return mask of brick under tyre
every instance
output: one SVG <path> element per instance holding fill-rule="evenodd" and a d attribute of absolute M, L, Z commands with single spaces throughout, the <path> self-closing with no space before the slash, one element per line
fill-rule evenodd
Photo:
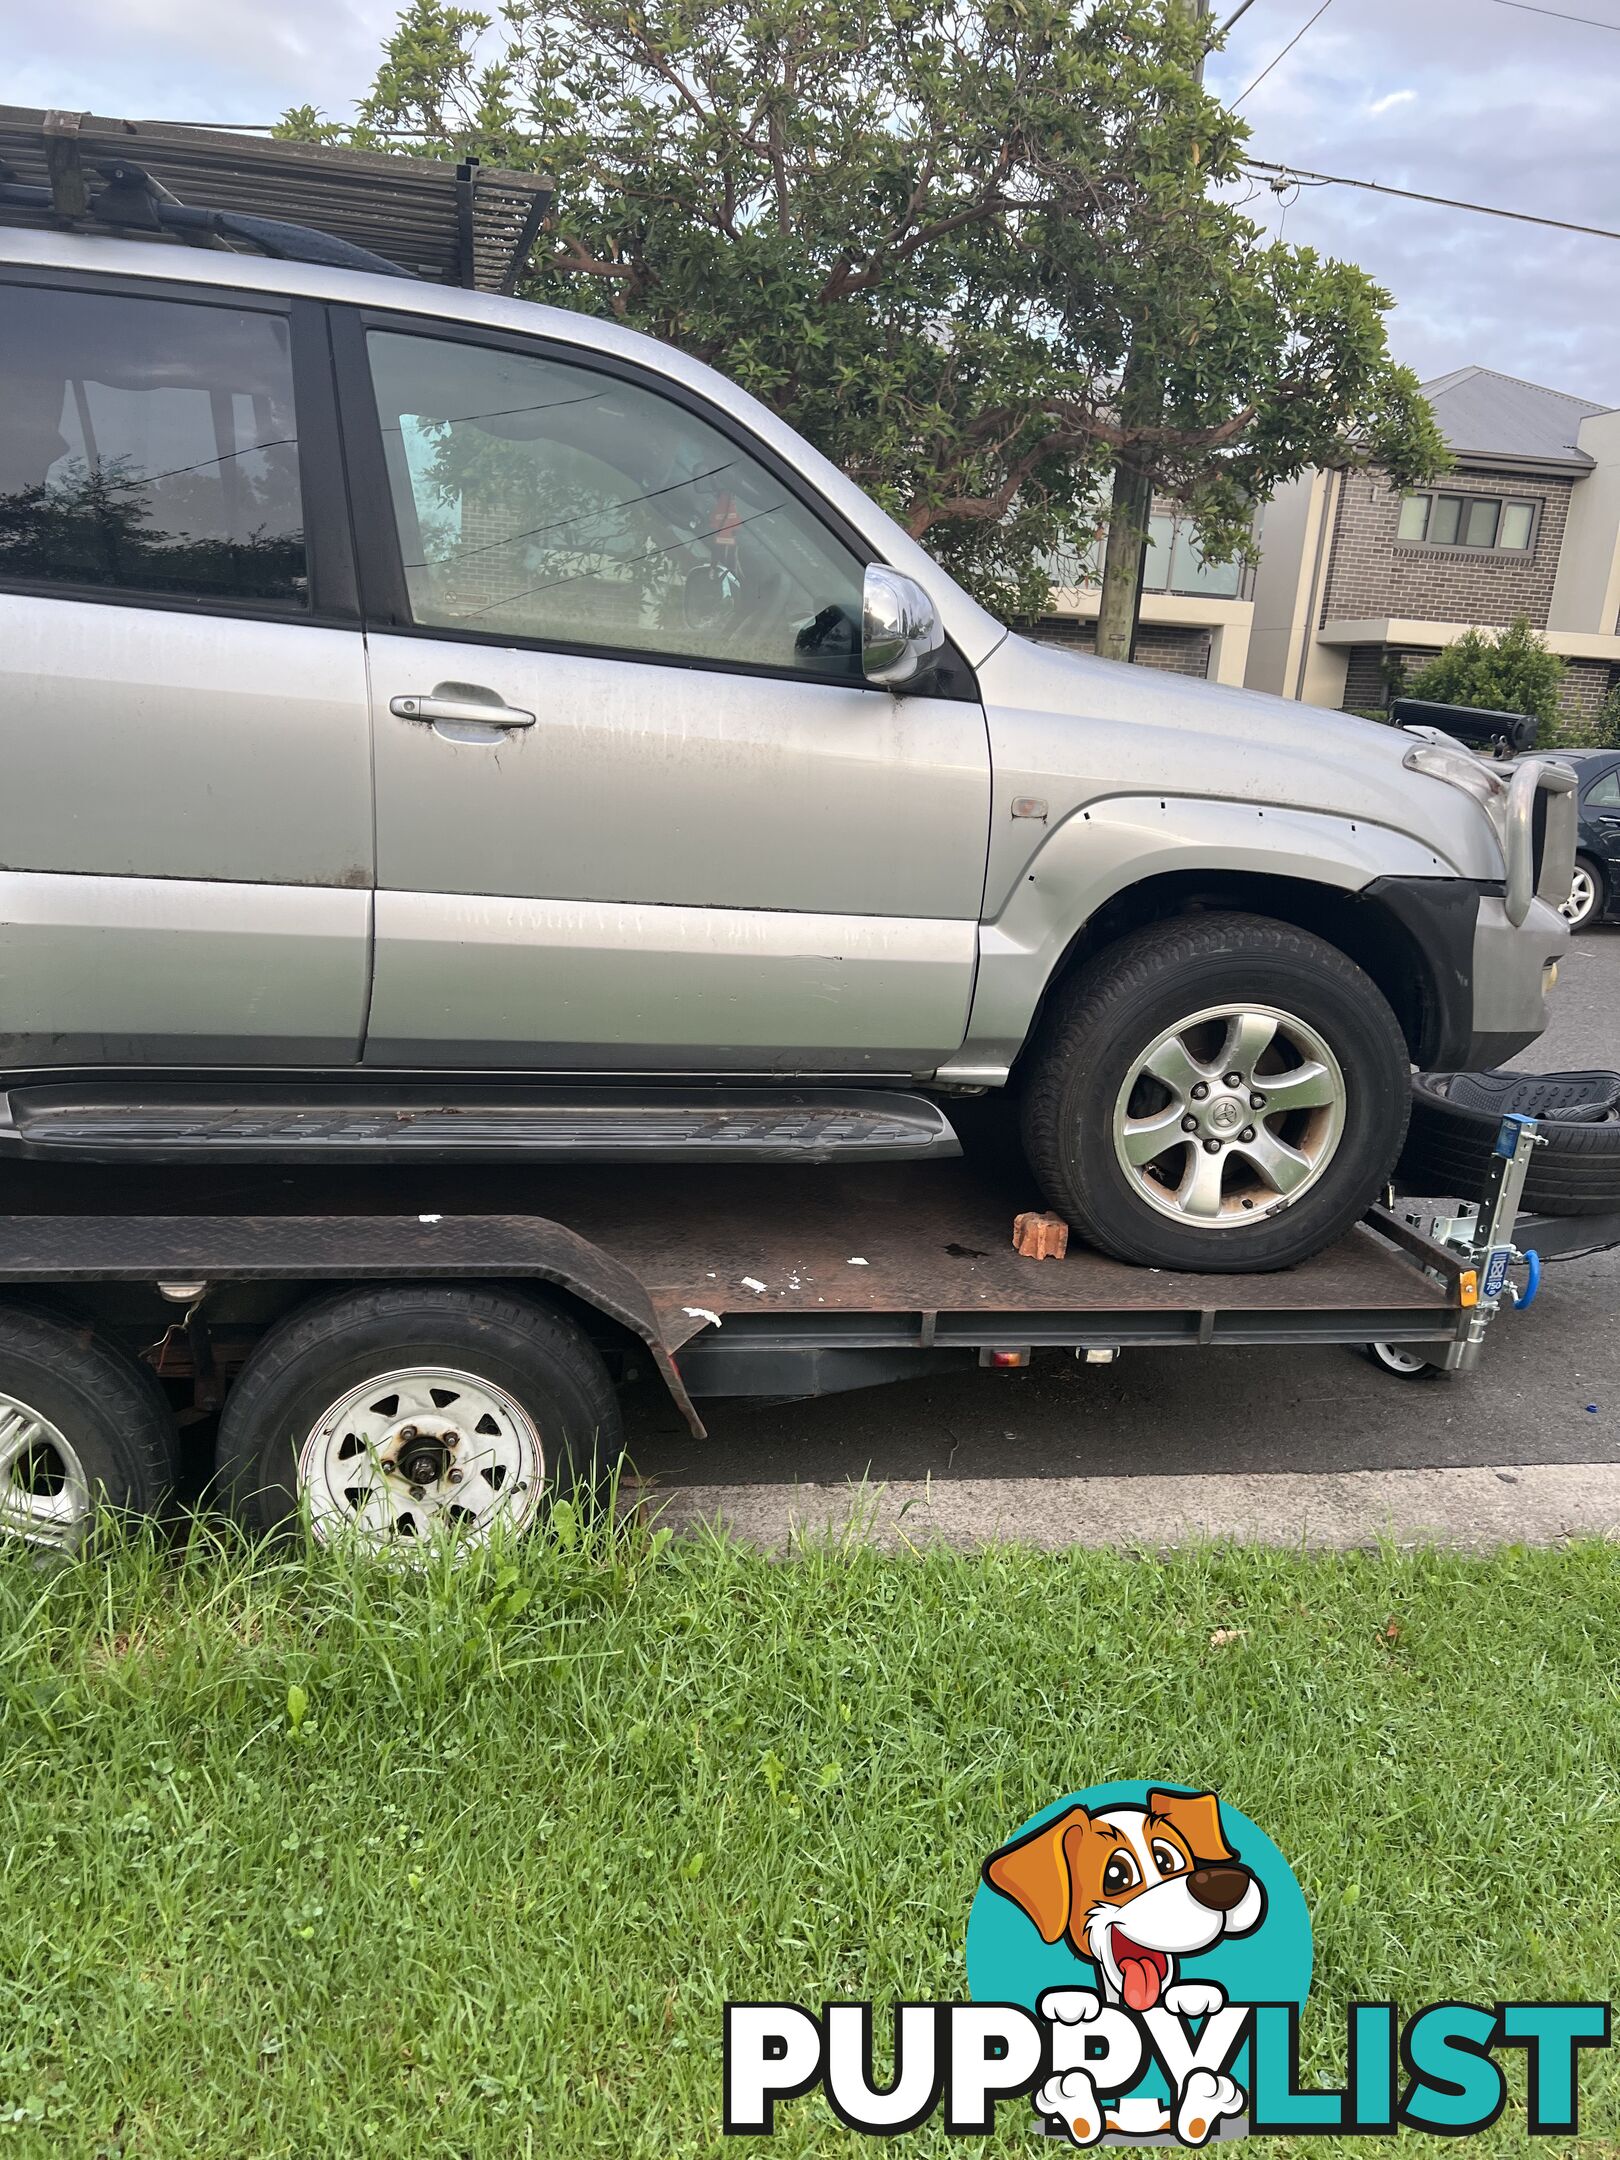
<path fill-rule="evenodd" d="M 1345 954 L 1309 932 L 1257 915 L 1224 912 L 1178 918 L 1138 929 L 1087 962 L 1057 993 L 1039 1028 L 1022 1099 L 1024 1149 L 1048 1200 L 1095 1247 L 1117 1258 L 1154 1267 L 1221 1273 L 1272 1271 L 1299 1263 L 1339 1238 L 1373 1202 L 1400 1153 L 1409 1114 L 1410 1060 L 1400 1026 L 1378 987 Z"/>

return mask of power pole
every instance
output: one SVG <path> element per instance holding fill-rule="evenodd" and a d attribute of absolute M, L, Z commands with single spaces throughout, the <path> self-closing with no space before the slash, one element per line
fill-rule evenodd
<path fill-rule="evenodd" d="M 1147 555 L 1154 488 L 1150 454 L 1134 461 L 1128 450 L 1115 459 L 1096 636 L 1096 650 L 1101 657 L 1134 659 Z M 1121 372 L 1119 410 L 1124 425 L 1152 425 L 1163 416 L 1163 388 L 1153 358 L 1134 342 Z M 1208 11 L 1208 0 L 1165 0 L 1168 17 L 1204 24 Z M 1202 84 L 1205 49 L 1200 45 L 1196 78 Z"/>

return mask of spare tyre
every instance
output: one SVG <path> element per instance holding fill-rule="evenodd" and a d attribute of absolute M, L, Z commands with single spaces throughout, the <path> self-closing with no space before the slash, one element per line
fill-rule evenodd
<path fill-rule="evenodd" d="M 1538 1075 L 1498 1071 L 1419 1075 L 1414 1079 L 1412 1117 L 1398 1175 L 1409 1192 L 1477 1200 L 1484 1197 L 1501 1120 L 1508 1112 L 1535 1116 L 1546 1144 L 1533 1151 L 1521 1203 L 1530 1211 L 1554 1215 L 1585 1215 L 1620 1209 L 1620 1072 L 1599 1070 Z"/>

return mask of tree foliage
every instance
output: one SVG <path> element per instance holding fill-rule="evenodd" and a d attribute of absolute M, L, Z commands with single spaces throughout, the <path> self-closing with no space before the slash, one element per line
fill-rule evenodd
<path fill-rule="evenodd" d="M 1053 0 L 508 0 L 498 22 L 439 0 L 412 0 L 352 130 L 337 129 L 306 107 L 285 116 L 284 133 L 457 154 L 550 171 L 558 198 L 526 295 L 620 319 L 714 364 L 790 420 L 993 606 L 1028 613 L 1046 604 L 1050 558 L 1093 539 L 1105 476 L 1123 452 L 1193 516 L 1208 554 L 1224 560 L 1244 544 L 1255 503 L 1309 464 L 1375 464 L 1402 485 L 1431 475 L 1444 453 L 1414 377 L 1388 358 L 1386 296 L 1359 269 L 1267 242 L 1233 199 L 1246 131 L 1198 82 L 1198 28 L 1167 0 L 1100 0 L 1086 16 Z M 1153 399 L 1121 398 L 1130 354 Z"/>
<path fill-rule="evenodd" d="M 1558 689 L 1565 671 L 1565 661 L 1550 651 L 1522 614 L 1500 632 L 1472 628 L 1444 649 L 1409 682 L 1405 695 L 1477 709 L 1509 712 L 1536 717 L 1543 732 L 1550 732 L 1558 720 Z"/>

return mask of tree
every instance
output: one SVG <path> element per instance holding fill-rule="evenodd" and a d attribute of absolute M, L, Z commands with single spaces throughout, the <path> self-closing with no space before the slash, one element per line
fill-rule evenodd
<path fill-rule="evenodd" d="M 1533 716 L 1549 736 L 1557 722 L 1559 686 L 1565 671 L 1565 662 L 1550 651 L 1523 615 L 1499 632 L 1471 629 L 1445 648 L 1412 679 L 1403 694 L 1442 703 Z"/>
<path fill-rule="evenodd" d="M 414 148 L 550 170 L 558 196 L 527 295 L 618 318 L 713 363 L 789 419 L 993 607 L 1028 616 L 1048 604 L 1053 554 L 1087 549 L 1102 526 L 1101 491 L 1117 456 L 1187 509 L 1212 560 L 1244 547 L 1254 503 L 1310 463 L 1375 464 L 1403 485 L 1431 475 L 1444 453 L 1413 376 L 1390 362 L 1383 325 L 1389 299 L 1357 269 L 1270 244 L 1221 190 L 1237 177 L 1245 129 L 1201 88 L 1198 28 L 1173 0 L 1101 0 L 1087 17 L 1049 0 L 507 0 L 498 58 L 477 57 L 488 18 L 432 0 L 412 0 L 350 137 L 375 146 L 414 132 Z M 305 107 L 283 120 L 292 135 L 341 133 Z M 1128 396 L 1130 360 L 1153 394 Z"/>

